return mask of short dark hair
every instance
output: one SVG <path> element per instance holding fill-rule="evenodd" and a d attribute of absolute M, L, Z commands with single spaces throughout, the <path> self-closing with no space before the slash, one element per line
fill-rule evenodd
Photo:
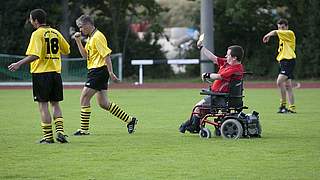
<path fill-rule="evenodd" d="M 280 18 L 277 22 L 277 24 L 283 24 L 287 26 L 288 26 L 288 20 L 283 18 Z"/>
<path fill-rule="evenodd" d="M 31 11 L 30 14 L 33 20 L 37 20 L 40 24 L 44 24 L 46 23 L 46 19 L 47 13 L 42 9 L 35 9 Z"/>
<path fill-rule="evenodd" d="M 94 25 L 94 20 L 88 15 L 84 15 L 86 14 L 82 15 L 76 20 L 76 22 L 77 26 L 81 26 L 83 24 L 87 24 L 88 23 L 92 25 Z"/>
<path fill-rule="evenodd" d="M 242 59 L 244 55 L 244 51 L 242 47 L 238 45 L 231 45 L 233 46 L 229 46 L 228 49 L 232 50 L 231 51 L 230 55 L 233 57 L 237 57 L 237 61 L 241 62 Z"/>

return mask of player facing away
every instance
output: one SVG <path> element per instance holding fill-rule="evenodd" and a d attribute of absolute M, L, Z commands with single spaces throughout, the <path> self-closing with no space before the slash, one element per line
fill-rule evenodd
<path fill-rule="evenodd" d="M 11 71 L 15 71 L 20 68 L 21 65 L 30 63 L 30 71 L 32 75 L 33 93 L 34 101 L 37 101 L 41 117 L 41 125 L 44 136 L 39 143 L 44 144 L 49 144 L 54 143 L 52 127 L 52 122 L 51 115 L 49 111 L 49 101 L 51 105 L 53 117 L 56 130 L 56 140 L 61 143 L 67 143 L 66 135 L 64 133 L 62 112 L 58 101 L 63 101 L 63 88 L 61 76 L 61 54 L 69 54 L 70 52 L 69 45 L 60 32 L 46 25 L 46 12 L 41 9 L 35 9 L 30 12 L 29 21 L 36 30 L 32 34 L 26 53 L 27 57 L 15 63 L 10 64 L 7 68 Z"/>
<path fill-rule="evenodd" d="M 138 120 L 134 117 L 130 116 L 116 104 L 108 100 L 107 95 L 108 83 L 109 77 L 114 81 L 119 81 L 113 71 L 110 55 L 112 51 L 109 49 L 106 38 L 94 25 L 94 23 L 91 17 L 87 15 L 81 15 L 76 21 L 77 25 L 81 32 L 76 32 L 74 35 L 78 48 L 82 56 L 87 59 L 87 67 L 88 71 L 87 80 L 81 94 L 80 100 L 81 108 L 81 128 L 76 131 L 74 135 L 78 136 L 85 135 L 89 135 L 89 123 L 91 111 L 90 101 L 95 94 L 96 96 L 97 102 L 101 108 L 106 110 L 123 121 L 127 124 L 128 133 L 130 134 L 135 131 L 135 126 Z M 84 48 L 81 41 L 81 34 L 89 37 Z"/>
<path fill-rule="evenodd" d="M 295 65 L 295 60 L 296 56 L 295 51 L 296 42 L 295 35 L 293 31 L 288 29 L 288 21 L 285 19 L 278 19 L 277 24 L 278 30 L 273 30 L 266 34 L 263 38 L 263 42 L 266 44 L 271 36 L 279 36 L 279 43 L 277 60 L 279 63 L 280 68 L 279 69 L 279 74 L 277 80 L 277 85 L 280 90 L 281 99 L 280 100 L 280 105 L 278 113 L 296 113 L 296 107 L 294 103 L 294 96 L 292 88 L 292 81 L 290 80 L 294 78 L 293 72 Z M 286 100 L 288 96 L 289 107 L 287 110 L 286 106 Z"/>

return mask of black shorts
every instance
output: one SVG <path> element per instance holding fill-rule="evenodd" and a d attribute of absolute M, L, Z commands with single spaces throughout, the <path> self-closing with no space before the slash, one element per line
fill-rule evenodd
<path fill-rule="evenodd" d="M 64 100 L 63 99 L 63 90 L 62 79 L 60 73 L 54 72 L 47 72 L 43 73 L 32 73 L 33 91 L 33 93 L 34 101 L 43 102 L 56 101 L 56 102 Z"/>
<path fill-rule="evenodd" d="M 279 68 L 279 74 L 287 75 L 288 79 L 292 79 L 294 78 L 293 73 L 293 72 L 295 65 L 295 59 L 289 59 L 291 60 L 285 59 L 284 59 L 279 62 L 280 67 Z"/>
<path fill-rule="evenodd" d="M 85 87 L 86 87 L 100 91 L 101 90 L 107 90 L 108 88 L 109 73 L 108 72 L 107 66 L 102 66 L 102 67 L 90 69 L 87 76 L 88 79 L 86 83 L 85 82 Z"/>

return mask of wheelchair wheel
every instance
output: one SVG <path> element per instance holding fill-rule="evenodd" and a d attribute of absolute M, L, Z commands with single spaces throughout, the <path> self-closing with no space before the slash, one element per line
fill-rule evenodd
<path fill-rule="evenodd" d="M 241 137 L 243 133 L 243 129 L 241 124 L 240 123 L 240 122 L 235 119 L 228 119 L 222 123 L 221 129 L 221 133 L 222 137 L 230 139 L 237 139 Z"/>
<path fill-rule="evenodd" d="M 202 138 L 211 138 L 211 131 L 207 128 L 201 128 L 200 133 L 199 131 L 199 136 Z"/>

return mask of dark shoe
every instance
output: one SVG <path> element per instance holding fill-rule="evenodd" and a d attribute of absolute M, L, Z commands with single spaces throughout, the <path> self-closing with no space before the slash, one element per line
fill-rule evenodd
<path fill-rule="evenodd" d="M 188 126 L 186 130 L 190 132 L 192 134 L 198 134 L 200 131 L 200 127 L 198 128 L 199 127 L 195 127 L 189 126 L 189 128 Z"/>
<path fill-rule="evenodd" d="M 78 129 L 74 134 L 75 136 L 79 136 L 90 135 L 89 131 L 85 131 L 85 130 Z"/>
<path fill-rule="evenodd" d="M 135 125 L 137 124 L 138 120 L 134 117 L 133 116 L 131 123 L 130 121 L 127 125 L 129 135 L 130 134 L 132 134 L 135 130 Z"/>
<path fill-rule="evenodd" d="M 184 133 L 185 133 L 185 132 L 187 128 L 187 127 L 186 123 L 182 123 L 179 128 L 179 132 Z"/>
<path fill-rule="evenodd" d="M 286 107 L 282 106 L 280 108 L 279 106 L 279 111 L 276 113 L 287 113 L 288 111 L 288 109 Z"/>
<path fill-rule="evenodd" d="M 68 143 L 67 139 L 65 138 L 69 136 L 62 134 L 64 133 L 58 132 L 57 135 L 56 140 L 61 143 Z"/>
<path fill-rule="evenodd" d="M 219 127 L 215 127 L 215 131 L 213 132 L 215 132 L 215 136 L 221 136 L 221 132 L 220 127 L 218 128 Z"/>
<path fill-rule="evenodd" d="M 51 139 L 42 138 L 39 142 L 39 144 L 51 144 L 55 142 L 53 141 L 55 140 Z"/>

